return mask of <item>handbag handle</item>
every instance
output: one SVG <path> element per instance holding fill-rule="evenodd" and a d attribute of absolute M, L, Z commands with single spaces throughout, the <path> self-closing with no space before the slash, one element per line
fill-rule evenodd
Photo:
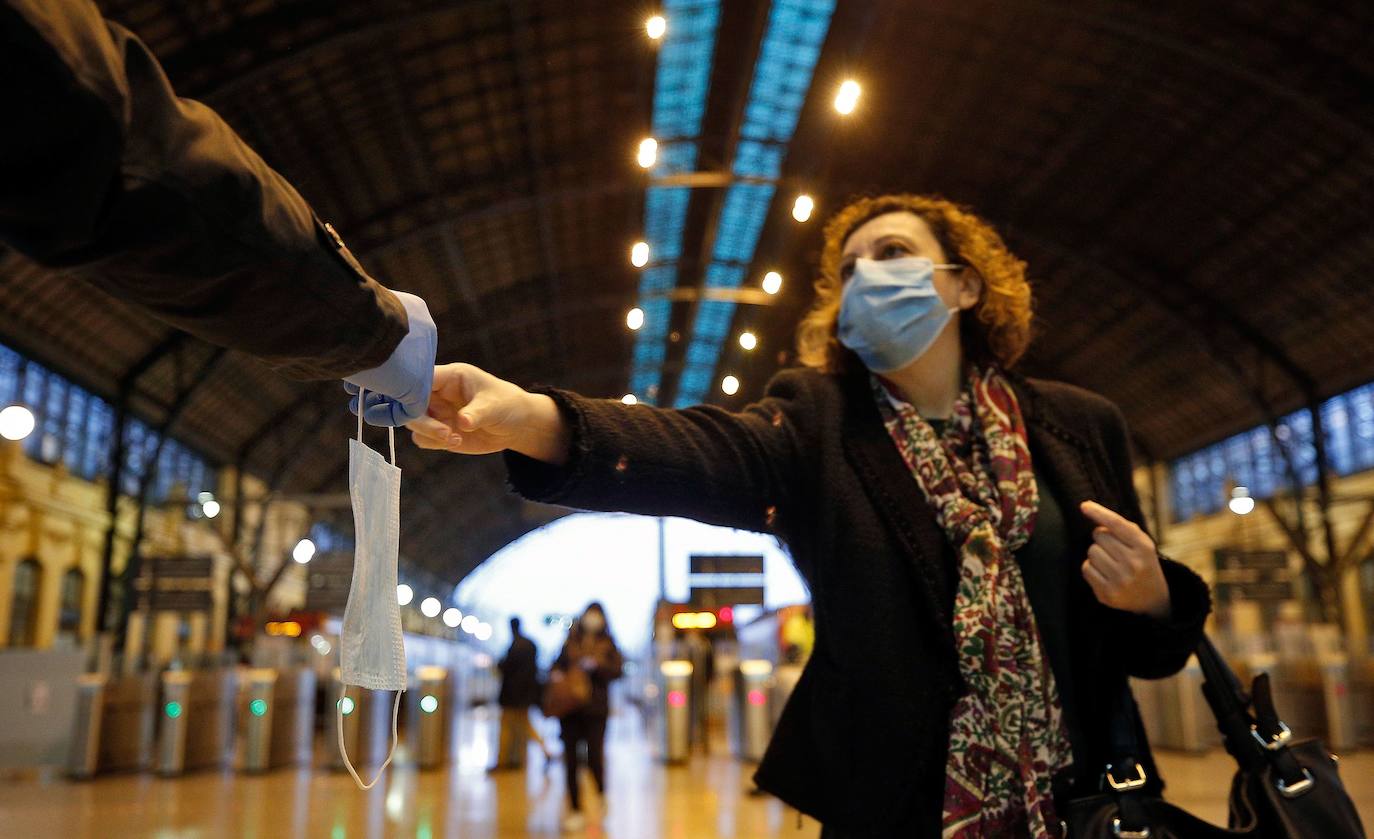
<path fill-rule="evenodd" d="M 1256 771 L 1266 765 L 1272 766 L 1278 779 L 1279 789 L 1287 795 L 1298 795 L 1310 788 L 1310 777 L 1286 747 L 1291 737 L 1291 730 L 1279 717 L 1272 700 L 1269 675 L 1264 672 L 1254 679 L 1251 693 L 1245 693 L 1237 676 L 1217 650 L 1205 633 L 1196 650 L 1204 677 L 1203 693 L 1215 717 L 1226 748 L 1242 770 Z"/>

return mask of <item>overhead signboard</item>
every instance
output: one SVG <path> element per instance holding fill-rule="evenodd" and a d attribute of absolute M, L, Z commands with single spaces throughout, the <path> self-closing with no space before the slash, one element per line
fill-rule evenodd
<path fill-rule="evenodd" d="M 139 577 L 134 582 L 138 608 L 151 611 L 167 611 L 186 612 L 209 611 L 213 606 L 214 572 L 213 558 L 208 556 L 185 557 L 147 557 L 142 560 Z"/>
<path fill-rule="evenodd" d="M 1290 572 L 1288 552 L 1280 550 L 1254 550 L 1234 548 L 1219 548 L 1214 551 L 1215 572 L 1213 588 L 1217 602 L 1228 603 L 1239 600 L 1267 603 L 1275 603 L 1293 599 L 1295 594 Z"/>
<path fill-rule="evenodd" d="M 763 586 L 723 587 L 700 587 L 694 586 L 690 588 L 689 608 L 700 610 L 711 610 L 726 606 L 751 605 L 764 605 L 764 590 Z"/>
<path fill-rule="evenodd" d="M 306 610 L 331 614 L 343 615 L 351 585 L 353 566 L 353 552 L 331 552 L 316 555 L 309 564 L 307 573 Z"/>
<path fill-rule="evenodd" d="M 760 555 L 704 555 L 692 554 L 690 558 L 690 573 L 694 575 L 705 574 L 713 575 L 724 574 L 737 574 L 760 575 L 764 573 L 764 557 Z"/>

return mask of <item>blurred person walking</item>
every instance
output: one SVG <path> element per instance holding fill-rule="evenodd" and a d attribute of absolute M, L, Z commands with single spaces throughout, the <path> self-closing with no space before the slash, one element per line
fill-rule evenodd
<path fill-rule="evenodd" d="M 587 825 L 579 781 L 579 772 L 582 762 L 579 745 L 585 748 L 587 765 L 604 806 L 605 785 L 605 740 L 609 709 L 609 684 L 623 674 L 623 659 L 608 626 L 604 608 L 599 602 L 592 602 L 572 628 L 562 649 L 552 668 L 551 681 L 560 676 L 565 679 L 586 677 L 589 687 L 585 699 L 578 708 L 560 716 L 561 736 L 564 751 L 565 781 L 570 811 L 563 821 L 563 830 L 570 832 L 581 830 Z M 582 674 L 572 678 L 571 673 Z"/>
<path fill-rule="evenodd" d="M 539 704 L 541 691 L 539 680 L 536 647 L 533 641 L 521 633 L 521 619 L 513 616 L 510 620 L 512 640 L 507 652 L 498 665 L 501 681 L 498 697 L 501 714 L 499 742 L 496 762 L 489 771 L 520 768 L 524 765 L 527 752 L 527 738 L 531 738 L 540 746 L 547 767 L 553 757 L 544 739 L 530 718 L 530 708 Z"/>

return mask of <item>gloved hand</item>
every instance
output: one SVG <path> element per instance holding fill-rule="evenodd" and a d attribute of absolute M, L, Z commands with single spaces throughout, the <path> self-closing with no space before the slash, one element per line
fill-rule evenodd
<path fill-rule="evenodd" d="M 425 416 L 431 394 L 437 346 L 437 329 L 425 303 L 420 297 L 404 292 L 394 292 L 405 308 L 409 323 L 409 331 L 383 365 L 348 376 L 344 388 L 353 395 L 348 406 L 355 415 L 360 411 L 358 395 L 360 387 L 367 391 L 363 418 L 370 424 L 381 426 L 400 426 Z"/>

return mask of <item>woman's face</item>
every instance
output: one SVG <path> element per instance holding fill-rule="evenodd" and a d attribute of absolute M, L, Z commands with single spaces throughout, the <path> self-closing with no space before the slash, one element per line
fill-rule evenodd
<path fill-rule="evenodd" d="M 947 255 L 937 239 L 923 219 L 911 212 L 895 211 L 874 217 L 855 229 L 844 243 L 839 270 L 842 283 L 847 283 L 852 274 L 856 258 L 884 260 L 912 257 L 927 257 L 936 265 L 950 263 L 958 255 Z M 935 289 L 947 307 L 970 308 L 977 303 L 980 286 L 975 271 L 966 269 L 961 271 L 936 270 L 933 281 Z"/>

